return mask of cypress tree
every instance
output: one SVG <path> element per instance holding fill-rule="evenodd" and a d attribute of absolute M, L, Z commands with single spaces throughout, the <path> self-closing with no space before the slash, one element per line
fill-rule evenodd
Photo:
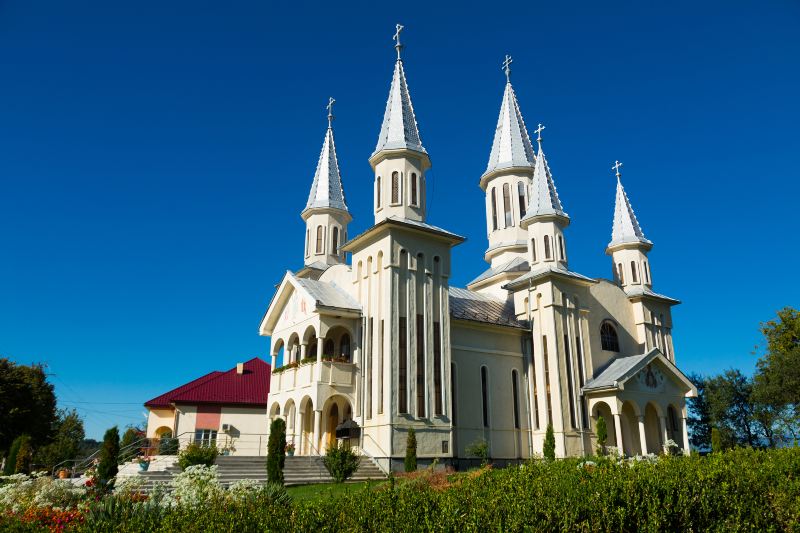
<path fill-rule="evenodd" d="M 555 439 L 552 424 L 548 424 L 543 448 L 543 454 L 546 459 L 551 461 L 555 459 Z"/>
<path fill-rule="evenodd" d="M 414 429 L 410 427 L 407 437 L 406 452 L 404 464 L 406 472 L 413 472 L 417 470 L 417 443 Z"/>
<path fill-rule="evenodd" d="M 3 475 L 13 475 L 15 472 L 18 452 L 23 438 L 23 436 L 19 436 L 14 439 L 11 445 L 4 465 Z"/>
<path fill-rule="evenodd" d="M 285 462 L 286 430 L 285 420 L 279 418 L 275 418 L 270 425 L 270 433 L 268 442 L 267 467 L 268 481 L 270 482 L 283 484 L 284 481 L 283 472 Z"/>
<path fill-rule="evenodd" d="M 605 455 L 605 448 L 608 436 L 606 423 L 603 416 L 599 416 L 596 425 L 596 430 L 598 449 L 598 455 Z"/>
<path fill-rule="evenodd" d="M 720 432 L 718 428 L 715 427 L 711 429 L 711 443 L 712 453 L 719 453 L 723 451 L 722 441 Z"/>
<path fill-rule="evenodd" d="M 19 445 L 15 461 L 14 473 L 30 474 L 31 460 L 33 454 L 33 450 L 31 444 L 31 437 L 28 435 L 22 435 L 19 439 Z"/>
<path fill-rule="evenodd" d="M 100 454 L 100 461 L 97 467 L 97 476 L 99 483 L 99 487 L 103 490 L 111 490 L 113 487 L 113 481 L 118 471 L 118 459 L 120 447 L 120 438 L 118 428 L 115 426 L 105 432 L 103 443 Z"/>

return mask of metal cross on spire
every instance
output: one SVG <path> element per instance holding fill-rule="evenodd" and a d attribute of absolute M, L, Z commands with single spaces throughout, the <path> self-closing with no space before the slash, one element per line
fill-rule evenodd
<path fill-rule="evenodd" d="M 614 166 L 613 164 L 612 169 L 615 170 L 616 176 L 619 179 L 621 177 L 621 173 L 619 169 L 624 165 L 616 159 Z"/>
<path fill-rule="evenodd" d="M 505 73 L 507 81 L 507 83 L 510 83 L 510 65 L 513 61 L 513 60 L 510 55 L 506 54 L 502 65 L 502 69 Z"/>
<path fill-rule="evenodd" d="M 331 128 L 332 126 L 332 122 L 334 118 L 332 111 L 334 103 L 336 102 L 334 98 L 330 97 L 329 96 L 329 101 L 326 107 L 328 111 L 328 127 Z"/>
<path fill-rule="evenodd" d="M 541 133 L 546 128 L 540 123 L 539 122 L 537 129 L 533 132 L 537 134 L 537 141 L 540 145 L 542 141 L 542 139 Z"/>
<path fill-rule="evenodd" d="M 398 61 L 401 60 L 401 51 L 403 47 L 400 41 L 400 34 L 405 27 L 400 24 L 396 24 L 396 31 L 392 39 L 395 40 L 395 48 L 397 52 L 397 57 Z"/>

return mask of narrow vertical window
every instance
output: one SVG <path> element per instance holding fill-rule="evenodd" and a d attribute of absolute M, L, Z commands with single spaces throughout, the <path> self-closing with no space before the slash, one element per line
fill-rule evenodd
<path fill-rule="evenodd" d="M 491 202 L 492 224 L 492 230 L 498 230 L 497 207 L 496 192 L 496 188 L 493 187 L 491 191 Z"/>
<path fill-rule="evenodd" d="M 519 214 L 520 221 L 524 218 L 526 209 L 525 194 L 525 186 L 523 182 L 518 182 L 517 188 L 518 190 Z"/>
<path fill-rule="evenodd" d="M 323 226 L 317 226 L 316 235 L 316 247 L 315 251 L 317 255 L 323 253 Z"/>
<path fill-rule="evenodd" d="M 576 428 L 576 423 L 573 380 L 571 354 L 569 340 L 569 336 L 565 333 L 564 338 L 565 364 L 566 364 L 567 382 L 570 412 L 570 418 L 571 428 Z"/>
<path fill-rule="evenodd" d="M 306 233 L 305 250 L 305 254 L 306 258 L 309 254 L 310 238 L 310 231 L 308 228 Z"/>
<path fill-rule="evenodd" d="M 425 399 L 425 336 L 424 315 L 418 313 L 416 328 L 417 349 L 416 366 L 416 385 L 417 407 L 417 418 L 426 418 Z"/>
<path fill-rule="evenodd" d="M 550 242 L 549 236 L 545 235 L 547 236 L 544 236 L 544 243 L 545 259 L 549 260 L 552 259 L 551 253 Z"/>
<path fill-rule="evenodd" d="M 632 278 L 632 283 L 638 283 L 638 276 L 637 272 L 636 263 L 635 261 L 631 261 L 631 265 L 632 275 L 631 280 Z"/>
<path fill-rule="evenodd" d="M 406 317 L 399 317 L 399 328 L 398 326 L 399 346 L 398 377 L 398 413 L 404 414 L 408 412 L 407 405 L 407 326 Z"/>
<path fill-rule="evenodd" d="M 482 365 L 481 370 L 481 382 L 482 404 L 482 414 L 483 426 L 488 429 L 489 426 L 489 419 L 488 396 L 488 372 L 486 367 Z"/>
<path fill-rule="evenodd" d="M 418 205 L 418 188 L 417 177 L 416 173 L 411 173 L 411 204 L 415 206 Z"/>
<path fill-rule="evenodd" d="M 434 393 L 435 397 L 434 404 L 434 414 L 439 415 L 443 415 L 442 402 L 442 388 L 441 355 L 441 332 L 440 323 L 437 321 L 433 323 L 433 335 L 434 379 Z"/>
<path fill-rule="evenodd" d="M 451 363 L 451 422 L 454 427 L 457 423 L 457 385 L 456 387 L 457 380 L 457 376 L 455 363 Z"/>
<path fill-rule="evenodd" d="M 535 238 L 531 240 L 532 262 L 536 262 L 537 260 L 536 244 L 536 240 Z"/>
<path fill-rule="evenodd" d="M 513 226 L 513 216 L 511 206 L 511 200 L 510 185 L 506 182 L 503 186 L 503 202 L 505 222 L 505 227 L 509 227 Z"/>
<path fill-rule="evenodd" d="M 624 284 L 624 273 L 623 264 L 618 262 L 617 266 L 618 274 L 618 278 L 620 282 L 620 284 Z"/>
<path fill-rule="evenodd" d="M 560 234 L 558 237 L 560 260 L 565 261 L 565 251 L 563 238 Z"/>
<path fill-rule="evenodd" d="M 379 331 L 378 362 L 378 406 L 377 410 L 378 414 L 383 414 L 384 392 L 384 381 L 383 377 L 384 359 L 384 345 L 385 325 L 385 321 L 381 318 Z"/>
<path fill-rule="evenodd" d="M 338 227 L 334 226 L 332 233 L 332 241 L 331 254 L 335 256 L 339 256 L 339 231 Z"/>
<path fill-rule="evenodd" d="M 512 401 L 514 424 L 514 429 L 520 429 L 519 405 L 518 396 L 518 374 L 516 370 L 512 370 Z"/>
<path fill-rule="evenodd" d="M 368 337 L 370 346 L 369 347 L 369 364 L 366 370 L 366 413 L 368 419 L 372 417 L 373 369 L 374 368 L 373 363 L 375 350 L 374 349 L 374 340 L 373 317 L 368 318 Z"/>
<path fill-rule="evenodd" d="M 644 270 L 644 274 L 646 278 L 646 282 L 649 284 L 653 284 L 652 283 L 649 270 L 649 266 L 647 261 L 643 261 Z"/>
<path fill-rule="evenodd" d="M 400 177 L 398 172 L 393 172 L 391 178 L 391 203 L 396 204 L 400 202 Z"/>
<path fill-rule="evenodd" d="M 551 392 L 549 368 L 549 360 L 547 338 L 545 334 L 542 338 L 543 346 L 544 369 L 545 375 L 547 417 L 548 424 L 552 424 L 552 409 Z"/>
<path fill-rule="evenodd" d="M 376 186 L 376 208 L 380 209 L 381 207 L 381 198 L 382 194 L 381 183 L 381 177 L 379 176 L 377 177 Z"/>
<path fill-rule="evenodd" d="M 532 339 L 527 339 L 530 343 L 531 347 L 532 373 L 531 378 L 533 382 L 534 392 L 533 390 L 534 410 L 534 429 L 539 429 L 540 425 L 539 412 L 539 406 L 538 383 L 536 373 L 536 364 L 534 355 L 534 349 Z"/>

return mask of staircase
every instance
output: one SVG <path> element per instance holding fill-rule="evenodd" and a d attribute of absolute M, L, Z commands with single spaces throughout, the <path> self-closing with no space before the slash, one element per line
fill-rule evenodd
<path fill-rule="evenodd" d="M 154 488 L 157 483 L 162 484 L 169 485 L 174 475 L 180 473 L 181 469 L 177 465 L 173 465 L 161 470 L 138 472 L 134 475 L 136 475 L 145 481 L 141 489 L 144 492 L 149 492 Z"/>
<path fill-rule="evenodd" d="M 317 456 L 293 456 L 285 458 L 284 471 L 284 482 L 286 486 L 320 483 L 332 483 L 333 480 L 323 462 L 321 457 Z"/>
<path fill-rule="evenodd" d="M 246 479 L 254 480 L 260 483 L 266 483 L 267 479 L 266 462 L 266 456 L 217 456 L 216 463 L 220 482 L 223 486 L 227 486 L 239 480 Z"/>

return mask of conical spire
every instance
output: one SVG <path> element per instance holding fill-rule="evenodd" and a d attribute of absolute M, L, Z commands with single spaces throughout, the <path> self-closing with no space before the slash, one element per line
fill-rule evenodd
<path fill-rule="evenodd" d="M 623 165 L 618 162 L 612 168 L 616 169 L 617 182 L 615 208 L 611 242 L 608 246 L 612 246 L 625 243 L 634 243 L 638 242 L 649 245 L 653 243 L 646 239 L 636 217 L 627 195 L 621 183 L 621 175 L 618 169 Z"/>
<path fill-rule="evenodd" d="M 348 211 L 346 204 L 337 157 L 332 126 L 332 106 L 335 101 L 332 97 L 328 105 L 328 126 L 306 207 L 306 210 L 317 208 L 330 208 Z"/>
<path fill-rule="evenodd" d="M 510 67 L 511 57 L 507 55 L 504 64 L 507 80 L 486 173 L 505 168 L 518 167 L 534 167 L 535 155 L 513 88 L 510 82 Z"/>
<path fill-rule="evenodd" d="M 399 36 L 402 26 L 398 25 L 395 37 L 398 56 L 395 66 L 388 99 L 378 141 L 373 156 L 382 150 L 407 149 L 427 154 L 426 150 L 422 145 L 418 128 L 406 80 L 400 52 L 403 47 L 399 42 Z"/>
<path fill-rule="evenodd" d="M 531 189 L 529 204 L 524 220 L 543 215 L 557 215 L 562 217 L 569 218 L 563 210 L 542 146 L 541 131 L 545 128 L 540 124 L 535 133 L 539 135 L 537 139 L 539 151 L 536 157 Z"/>

